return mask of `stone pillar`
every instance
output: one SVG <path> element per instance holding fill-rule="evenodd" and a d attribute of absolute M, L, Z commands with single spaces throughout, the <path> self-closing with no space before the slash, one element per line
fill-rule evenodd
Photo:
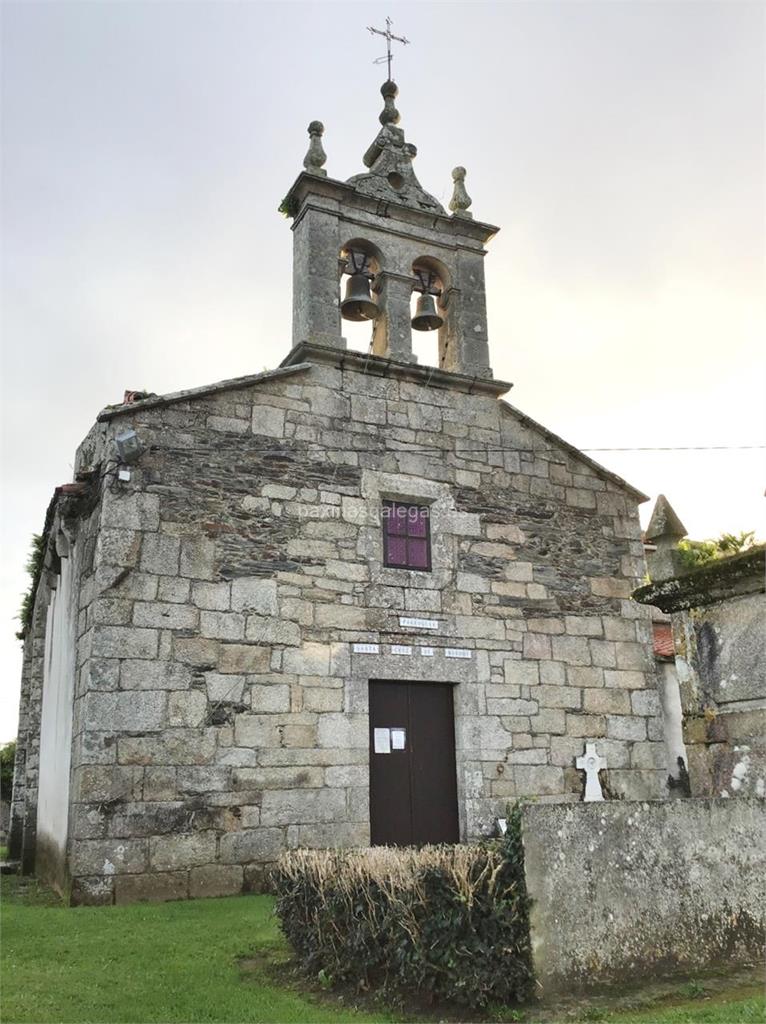
<path fill-rule="evenodd" d="M 412 349 L 411 304 L 413 281 L 411 276 L 385 271 L 378 275 L 376 287 L 379 291 L 379 302 L 382 312 L 375 322 L 373 338 L 373 353 L 378 356 L 405 362 L 417 362 Z"/>
<path fill-rule="evenodd" d="M 299 214 L 294 225 L 293 292 L 293 346 L 307 342 L 338 348 L 345 348 L 345 341 L 341 335 L 339 257 L 340 249 L 338 216 L 336 211 L 313 205 L 323 200 L 311 196 L 311 206 L 305 206 Z"/>
<path fill-rule="evenodd" d="M 647 554 L 648 568 L 652 581 L 656 582 L 670 579 L 683 572 L 684 568 L 677 549 L 678 542 L 688 533 L 665 496 L 661 493 L 657 499 L 649 524 L 645 532 L 645 542 L 654 545 L 654 550 L 649 550 Z"/>
<path fill-rule="evenodd" d="M 489 360 L 488 337 L 483 254 L 459 250 L 454 275 L 454 285 L 443 299 L 446 309 L 446 322 L 440 333 L 440 367 L 446 370 L 472 376 L 487 378 L 492 376 Z"/>

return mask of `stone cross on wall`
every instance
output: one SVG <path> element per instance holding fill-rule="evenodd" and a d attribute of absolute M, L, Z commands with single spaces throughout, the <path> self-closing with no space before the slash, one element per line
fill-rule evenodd
<path fill-rule="evenodd" d="M 586 784 L 583 798 L 585 802 L 602 801 L 604 800 L 598 776 L 599 770 L 607 768 L 606 759 L 598 755 L 595 743 L 586 743 L 584 755 L 579 756 L 576 761 L 576 767 L 586 772 Z"/>

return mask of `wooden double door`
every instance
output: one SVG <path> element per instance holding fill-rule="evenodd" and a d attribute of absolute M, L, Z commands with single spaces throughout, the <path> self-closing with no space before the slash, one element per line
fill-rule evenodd
<path fill-rule="evenodd" d="M 453 699 L 453 687 L 449 684 L 434 682 L 408 682 L 376 680 L 370 682 L 370 817 L 372 845 L 418 845 L 438 843 L 455 843 L 459 841 Z"/>

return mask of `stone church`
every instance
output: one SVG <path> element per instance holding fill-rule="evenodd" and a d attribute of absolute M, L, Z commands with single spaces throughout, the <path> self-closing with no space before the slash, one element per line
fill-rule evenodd
<path fill-rule="evenodd" d="M 637 508 L 644 495 L 503 400 L 510 387 L 491 371 L 484 283 L 485 247 L 499 229 L 472 217 L 463 168 L 455 168 L 451 213 L 421 187 L 412 168 L 416 150 L 398 125 L 397 86 L 385 82 L 378 134 L 364 156 L 365 171 L 343 182 L 326 176 L 321 123 L 312 121 L 307 159 L 282 205 L 294 234 L 293 344 L 276 370 L 166 395 L 127 392 L 123 403 L 105 408 L 76 453 L 74 481 L 56 489 L 45 520 L 45 553 L 25 642 L 11 850 L 78 905 L 219 895 L 260 888 L 280 850 L 296 846 L 450 843 L 492 834 L 510 801 L 524 797 L 559 802 L 582 800 L 585 778 L 577 763 L 588 741 L 607 764 L 600 778 L 607 798 L 660 798 L 667 778 L 648 611 L 629 599 L 645 572 Z M 419 365 L 413 355 L 412 330 L 430 330 L 438 341 L 438 365 Z M 369 347 L 350 351 L 342 334 L 345 319 L 369 324 Z"/>

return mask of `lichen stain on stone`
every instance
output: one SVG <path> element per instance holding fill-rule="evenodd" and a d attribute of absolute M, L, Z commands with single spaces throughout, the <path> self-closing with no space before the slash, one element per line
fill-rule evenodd
<path fill-rule="evenodd" d="M 732 774 L 730 786 L 732 790 L 737 791 L 741 788 L 745 778 L 748 773 L 750 765 L 750 758 L 748 754 L 745 754 L 742 759 L 735 764 L 732 770 Z"/>
<path fill-rule="evenodd" d="M 720 676 L 719 662 L 720 648 L 720 641 L 713 626 L 708 621 L 704 621 L 696 630 L 697 652 L 700 674 L 706 682 L 711 681 Z"/>
<path fill-rule="evenodd" d="M 636 984 L 637 973 L 649 970 L 661 977 L 668 977 L 695 967 L 704 949 L 711 962 L 736 963 L 751 959 L 746 951 L 756 949 L 763 940 L 763 925 L 747 912 L 726 908 L 717 914 L 698 914 L 692 926 L 686 929 L 655 932 L 653 924 L 650 935 L 639 929 L 631 931 L 614 930 L 614 915 L 609 915 L 609 936 L 604 935 L 603 952 L 582 956 L 573 950 L 567 985 L 577 991 L 594 990 L 594 976 L 602 979 L 600 988 Z M 621 948 L 620 958 L 613 958 L 608 951 L 613 947 Z"/>

